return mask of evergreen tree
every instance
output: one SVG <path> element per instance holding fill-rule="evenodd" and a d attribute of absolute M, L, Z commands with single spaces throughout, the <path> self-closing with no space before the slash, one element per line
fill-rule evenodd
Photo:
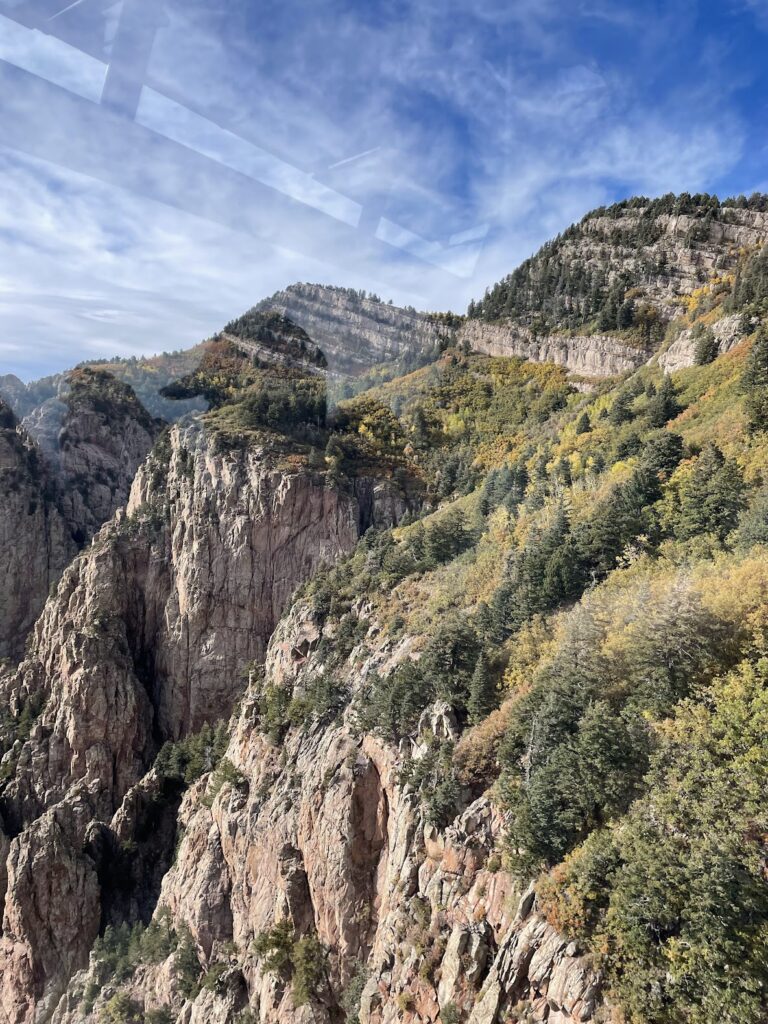
<path fill-rule="evenodd" d="M 616 397 L 609 411 L 608 416 L 609 421 L 613 426 L 618 426 L 633 419 L 634 415 L 632 408 L 633 398 L 627 391 L 621 391 Z"/>
<path fill-rule="evenodd" d="M 722 541 L 737 524 L 743 501 L 744 482 L 739 468 L 733 460 L 725 458 L 719 448 L 713 444 L 708 444 L 699 457 L 687 485 L 681 489 L 679 511 L 676 528 L 678 538 L 686 539 L 705 533 L 713 533 Z"/>
<path fill-rule="evenodd" d="M 577 436 L 587 433 L 591 431 L 591 422 L 588 414 L 585 410 L 581 415 L 577 421 L 575 428 Z"/>
<path fill-rule="evenodd" d="M 631 299 L 623 302 L 618 311 L 617 318 L 617 327 L 620 329 L 627 329 L 632 327 L 635 317 L 635 307 L 634 303 Z"/>
<path fill-rule="evenodd" d="M 680 435 L 669 431 L 661 431 L 656 435 L 651 435 L 647 440 L 643 449 L 642 466 L 650 474 L 656 476 L 662 474 L 666 477 L 670 476 L 682 460 L 684 448 L 683 439 Z"/>
<path fill-rule="evenodd" d="M 742 378 L 741 385 L 746 397 L 745 401 L 750 430 L 754 432 L 768 429 L 768 328 L 761 326 L 750 352 Z"/>
<path fill-rule="evenodd" d="M 705 365 L 714 361 L 717 357 L 719 353 L 719 348 L 718 343 L 713 331 L 710 329 L 704 329 L 699 334 L 696 340 L 694 355 L 694 360 L 696 365 Z"/>
<path fill-rule="evenodd" d="M 459 508 L 451 508 L 426 529 L 424 537 L 424 556 L 428 566 L 433 567 L 451 560 L 467 548 L 471 543 L 471 535 L 467 529 L 464 513 Z"/>
<path fill-rule="evenodd" d="M 427 642 L 419 667 L 437 694 L 458 708 L 466 707 L 469 691 L 469 686 L 479 654 L 479 642 L 476 632 L 464 615 L 455 613 L 448 616 L 437 626 Z"/>
<path fill-rule="evenodd" d="M 179 941 L 174 958 L 179 981 L 179 989 L 186 998 L 193 999 L 199 991 L 200 965 L 192 936 L 188 926 L 184 923 L 178 930 Z"/>
<path fill-rule="evenodd" d="M 670 375 L 665 375 L 656 394 L 649 402 L 647 408 L 648 421 L 651 427 L 661 427 L 680 413 L 681 407 L 677 400 L 675 390 Z"/>
<path fill-rule="evenodd" d="M 497 706 L 497 694 L 495 682 L 485 652 L 481 651 L 470 683 L 468 705 L 469 719 L 471 723 L 476 724 L 481 721 Z"/>

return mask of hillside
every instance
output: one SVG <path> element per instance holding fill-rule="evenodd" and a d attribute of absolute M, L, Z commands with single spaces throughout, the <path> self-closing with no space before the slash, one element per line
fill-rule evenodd
<path fill-rule="evenodd" d="M 0 667 L 2 699 L 0 1021 L 16 1024 L 255 1024 L 507 1024 L 763 1024 L 768 1014 L 768 754 L 768 278 L 761 199 L 714 206 L 708 196 L 631 202 L 589 216 L 497 286 L 464 319 L 419 316 L 407 328 L 396 307 L 344 290 L 299 285 L 232 321 L 171 373 L 163 363 L 162 403 L 193 403 L 110 492 L 120 511 L 85 501 L 104 525 L 67 565 L 30 632 L 30 614 L 15 617 L 17 659 Z M 70 374 L 69 417 L 102 415 L 98 437 L 151 435 L 158 426 L 131 390 L 100 367 Z M 6 409 L 2 450 L 15 475 L 46 459 L 44 446 Z M 51 544 L 52 527 L 36 517 L 21 525 L 30 548 Z M 30 496 L 0 506 L 0 523 L 10 538 Z M 49 506 L 67 524 L 68 507 L 53 490 Z M 101 470 L 85 466 L 82 495 Z"/>

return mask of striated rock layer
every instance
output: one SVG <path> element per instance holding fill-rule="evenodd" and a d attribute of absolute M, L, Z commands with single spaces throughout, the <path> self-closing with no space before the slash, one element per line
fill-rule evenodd
<path fill-rule="evenodd" d="M 452 331 L 426 314 L 411 308 L 398 307 L 350 289 L 308 284 L 295 284 L 259 303 L 255 310 L 275 310 L 299 325 L 322 350 L 332 373 L 359 374 L 379 363 L 436 350 L 452 335 Z"/>
<path fill-rule="evenodd" d="M 561 364 L 574 373 L 586 377 L 609 377 L 636 369 L 648 360 L 651 350 L 626 344 L 609 335 L 550 335 L 536 336 L 527 328 L 512 324 L 485 323 L 479 320 L 469 320 L 459 329 L 457 340 L 466 344 L 473 351 L 495 356 L 515 356 L 532 362 Z"/>

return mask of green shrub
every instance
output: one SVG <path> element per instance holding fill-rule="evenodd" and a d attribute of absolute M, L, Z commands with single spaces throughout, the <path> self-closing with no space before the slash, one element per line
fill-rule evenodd
<path fill-rule="evenodd" d="M 194 941 L 188 926 L 184 923 L 178 931 L 178 943 L 175 955 L 175 964 L 179 981 L 179 990 L 186 999 L 194 999 L 199 991 L 201 969 Z"/>
<path fill-rule="evenodd" d="M 143 1014 L 140 1006 L 124 992 L 118 992 L 107 1001 L 102 1010 L 100 1020 L 105 1024 L 143 1024 Z"/>
<path fill-rule="evenodd" d="M 326 978 L 327 966 L 327 951 L 314 933 L 304 936 L 296 942 L 292 953 L 293 979 L 292 983 L 294 1002 L 297 1007 L 307 1004 L 312 998 L 318 995 L 320 989 Z"/>
<path fill-rule="evenodd" d="M 281 974 L 291 979 L 295 1006 L 304 1005 L 316 996 L 327 975 L 327 951 L 314 933 L 309 933 L 299 938 L 289 920 L 284 920 L 276 923 L 268 930 L 259 934 L 254 941 L 254 953 L 263 960 L 263 969 Z"/>
<path fill-rule="evenodd" d="M 146 1024 L 174 1024 L 175 1018 L 170 1008 L 166 1006 L 155 1008 L 146 1012 L 144 1020 Z"/>
<path fill-rule="evenodd" d="M 368 980 L 368 972 L 366 966 L 363 962 L 358 962 L 349 981 L 341 993 L 339 1000 L 339 1004 L 345 1016 L 345 1024 L 360 1024 L 360 1010 L 362 994 Z"/>

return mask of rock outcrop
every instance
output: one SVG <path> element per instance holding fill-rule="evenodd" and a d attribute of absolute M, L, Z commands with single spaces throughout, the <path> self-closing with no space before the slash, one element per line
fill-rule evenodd
<path fill-rule="evenodd" d="M 53 482 L 33 441 L 21 427 L 10 409 L 0 399 L 0 573 L 3 583 L 0 599 L 0 657 L 18 661 L 23 652 L 25 639 L 41 610 L 49 591 L 76 550 L 65 521 L 56 504 L 51 500 Z"/>
<path fill-rule="evenodd" d="M 260 718 L 260 694 L 271 685 L 297 695 L 324 671 L 318 645 L 321 633 L 313 617 L 298 606 L 279 627 L 269 647 L 265 678 L 253 681 L 235 720 L 227 757 L 231 772 L 223 785 L 213 776 L 203 780 L 186 795 L 179 814 L 183 836 L 176 859 L 163 882 L 155 919 L 172 921 L 178 935 L 188 929 L 201 970 L 218 981 L 190 994 L 174 976 L 175 953 L 158 963 L 141 964 L 121 991 L 143 1013 L 167 1008 L 173 1020 L 227 1022 L 256 1019 L 266 1024 L 338 1021 L 342 1007 L 366 1024 L 464 1019 L 477 1024 L 493 1024 L 521 1007 L 532 1020 L 574 1024 L 592 1019 L 602 980 L 578 948 L 558 934 L 537 911 L 533 891 L 521 891 L 494 854 L 504 823 L 487 798 L 475 799 L 445 830 L 426 823 L 417 795 L 400 780 L 403 751 L 372 736 L 356 734 L 352 718 L 290 730 L 280 745 L 269 739 Z M 280 921 L 289 922 L 292 945 L 316 938 L 328 952 L 314 975 L 309 1004 L 298 998 L 290 969 L 272 969 L 255 941 Z M 103 986 L 89 1017 L 82 997 L 99 968 L 95 962 L 72 980 L 52 1019 L 60 1024 L 93 1019 L 121 987 L 114 981 Z M 381 643 L 361 666 L 351 654 L 346 670 L 358 681 L 409 656 L 408 640 Z M 438 707 L 423 717 L 423 732 L 409 753 L 417 759 L 427 747 L 427 731 L 452 732 L 444 710 Z M 359 1006 L 345 1001 L 351 989 Z"/>
<path fill-rule="evenodd" d="M 331 373 L 357 375 L 377 364 L 392 361 L 404 356 L 416 356 L 439 352 L 440 346 L 452 337 L 453 331 L 437 320 L 412 308 L 398 307 L 350 289 L 308 284 L 295 284 L 260 302 L 255 309 L 259 311 L 277 311 L 301 327 L 323 352 Z"/>
<path fill-rule="evenodd" d="M 57 483 L 59 507 L 76 541 L 81 545 L 89 540 L 117 509 L 125 505 L 135 473 L 149 451 L 163 425 L 147 413 L 130 387 L 118 381 L 106 371 L 98 371 L 85 367 L 66 374 L 56 396 L 49 398 L 25 417 L 24 427 L 38 443 L 48 466 Z"/>
<path fill-rule="evenodd" d="M 495 356 L 514 356 L 538 363 L 553 363 L 564 366 L 578 376 L 597 378 L 618 375 L 638 368 L 649 358 L 650 350 L 628 344 L 610 335 L 552 335 L 536 336 L 527 328 L 513 324 L 488 323 L 478 320 L 467 320 L 457 333 L 457 342 L 465 344 L 473 351 Z"/>
<path fill-rule="evenodd" d="M 0 603 L 0 656 L 19 660 L 28 633 L 41 611 L 47 595 L 77 551 L 126 502 L 135 472 L 146 456 L 162 426 L 145 412 L 130 388 L 117 382 L 111 375 L 85 369 L 42 383 L 39 388 L 27 389 L 17 380 L 17 407 L 28 410 L 22 423 L 0 399 L 0 471 L 4 484 L 0 498 L 0 565 L 4 570 L 5 585 Z M 13 378 L 3 378 L 3 387 L 12 392 Z"/>
<path fill-rule="evenodd" d="M 692 329 L 684 329 L 666 351 L 659 354 L 658 363 L 668 374 L 684 368 L 694 365 L 695 359 L 697 339 Z M 744 336 L 740 326 L 740 319 L 738 315 L 731 314 L 723 317 L 712 325 L 711 329 L 717 343 L 717 354 L 721 355 L 728 352 L 738 344 Z"/>
<path fill-rule="evenodd" d="M 294 589 L 323 563 L 351 549 L 369 524 L 391 525 L 405 510 L 405 501 L 391 482 L 358 477 L 346 487 L 330 486 L 322 474 L 276 466 L 262 450 L 223 452 L 200 423 L 173 427 L 167 442 L 156 448 L 134 480 L 127 511 L 108 524 L 65 572 L 34 631 L 29 654 L 17 671 L 3 679 L 4 698 L 17 718 L 26 705 L 41 709 L 26 739 L 21 734 L 4 756 L 5 785 L 0 806 L 11 843 L 0 954 L 4 1018 L 17 1024 L 36 1019 L 57 997 L 73 969 L 82 966 L 107 905 L 113 900 L 109 851 L 115 846 L 113 832 L 127 841 L 141 801 L 135 788 L 165 740 L 176 740 L 228 715 L 243 687 L 247 665 L 263 660 L 268 640 Z M 61 908 L 42 931 L 29 910 L 43 905 Z M 41 840 L 41 831 L 59 837 L 55 843 Z M 69 941 L 74 928 L 79 942 Z"/>

